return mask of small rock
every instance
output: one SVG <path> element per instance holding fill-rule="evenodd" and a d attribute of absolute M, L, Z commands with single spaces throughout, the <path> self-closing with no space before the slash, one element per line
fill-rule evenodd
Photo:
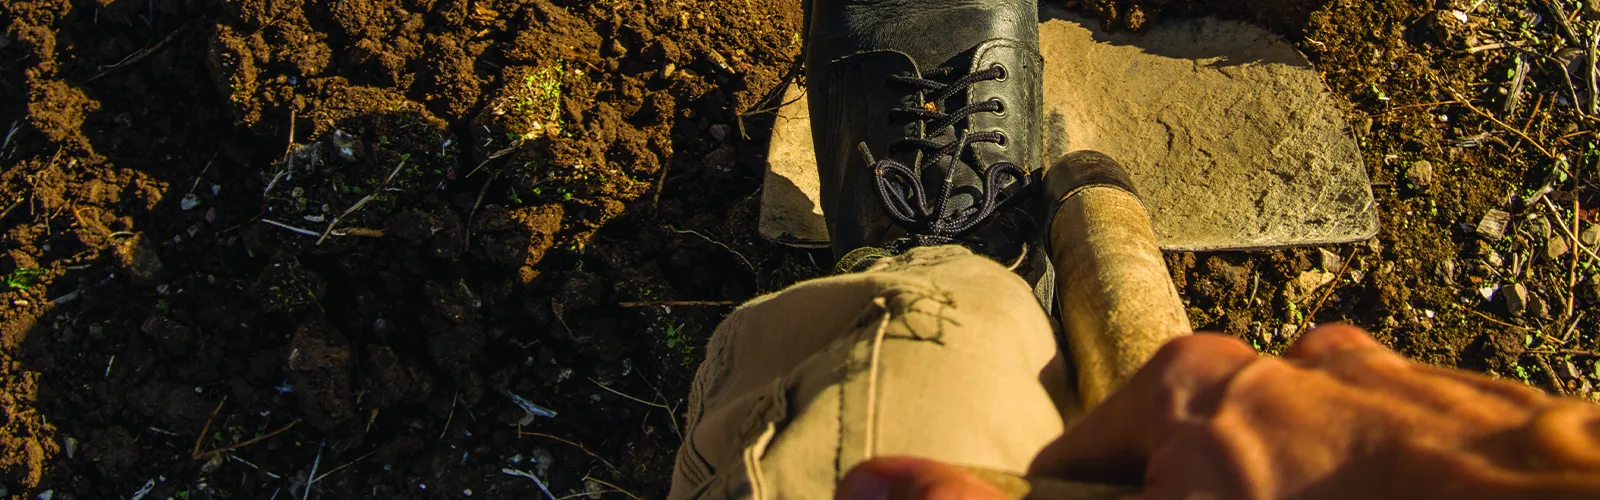
<path fill-rule="evenodd" d="M 1481 237 L 1490 241 L 1497 241 L 1504 237 L 1507 226 L 1511 219 L 1511 215 L 1505 211 L 1494 209 L 1488 212 L 1479 222 L 1474 231 Z"/>
<path fill-rule="evenodd" d="M 1298 329 L 1297 325 L 1290 324 L 1286 324 L 1281 327 L 1279 334 L 1282 339 L 1292 339 L 1297 333 Z"/>
<path fill-rule="evenodd" d="M 1453 259 L 1446 259 L 1438 264 L 1435 268 L 1435 272 L 1436 276 L 1445 281 L 1450 281 L 1454 279 L 1456 268 L 1456 266 Z"/>
<path fill-rule="evenodd" d="M 1413 186 L 1420 187 L 1425 187 L 1430 185 L 1433 179 L 1434 173 L 1434 168 L 1430 161 L 1424 160 L 1416 162 L 1407 169 L 1406 176 Z"/>
<path fill-rule="evenodd" d="M 198 206 L 201 202 L 200 196 L 193 193 L 187 193 L 180 201 L 180 208 L 185 211 L 190 210 Z"/>
<path fill-rule="evenodd" d="M 1549 239 L 1552 234 L 1552 226 L 1548 219 L 1541 217 L 1535 217 L 1529 221 L 1528 228 L 1531 235 L 1541 240 Z"/>
<path fill-rule="evenodd" d="M 1319 288 L 1332 282 L 1336 277 L 1334 273 L 1316 270 L 1310 270 L 1302 273 L 1295 279 L 1290 282 L 1286 290 L 1289 299 L 1297 302 L 1311 296 L 1313 292 Z"/>
<path fill-rule="evenodd" d="M 662 66 L 658 74 L 659 78 L 664 79 L 670 79 L 675 74 L 676 70 L 675 64 L 668 62 Z"/>
<path fill-rule="evenodd" d="M 1568 75 L 1575 79 L 1587 74 L 1587 67 L 1588 63 L 1585 50 L 1572 47 L 1567 47 L 1558 51 L 1553 58 L 1567 70 Z"/>
<path fill-rule="evenodd" d="M 1566 239 L 1564 238 L 1553 238 L 1546 241 L 1545 249 L 1545 256 L 1547 260 L 1555 260 L 1567 254 L 1570 249 Z"/>
<path fill-rule="evenodd" d="M 1483 297 L 1485 301 L 1492 300 L 1494 296 L 1500 288 L 1499 285 L 1489 285 L 1479 288 L 1478 291 L 1479 295 Z"/>
<path fill-rule="evenodd" d="M 1549 319 L 1549 305 L 1540 295 L 1531 293 L 1527 297 L 1526 311 L 1531 315 L 1543 319 Z"/>
<path fill-rule="evenodd" d="M 1584 245 L 1592 247 L 1600 243 L 1600 225 L 1592 225 L 1579 234 L 1579 239 Z"/>
<path fill-rule="evenodd" d="M 724 142 L 727 140 L 731 132 L 731 127 L 724 124 L 716 124 L 709 127 L 709 132 L 712 138 L 719 143 Z"/>
<path fill-rule="evenodd" d="M 1527 309 L 1529 297 L 1529 295 L 1524 285 L 1518 283 L 1505 290 L 1504 296 L 1508 310 L 1512 316 L 1522 316 Z"/>
<path fill-rule="evenodd" d="M 1504 265 L 1504 258 L 1499 252 L 1492 252 L 1485 258 L 1485 262 L 1489 267 L 1498 268 Z"/>
<path fill-rule="evenodd" d="M 627 51 L 625 46 L 618 40 L 613 40 L 609 46 L 610 53 L 609 55 L 621 57 L 626 55 Z"/>
<path fill-rule="evenodd" d="M 1321 267 L 1324 271 L 1333 272 L 1337 272 L 1343 267 L 1343 258 L 1336 253 L 1326 249 L 1319 248 L 1320 260 Z"/>
<path fill-rule="evenodd" d="M 1363 116 L 1363 117 L 1357 119 L 1354 128 L 1358 135 L 1364 137 L 1369 135 L 1374 124 L 1374 120 L 1370 117 Z"/>

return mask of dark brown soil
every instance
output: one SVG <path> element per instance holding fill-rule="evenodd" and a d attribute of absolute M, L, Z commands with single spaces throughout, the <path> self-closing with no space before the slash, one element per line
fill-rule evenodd
<path fill-rule="evenodd" d="M 149 498 L 265 498 L 310 492 L 318 498 L 538 497 L 538 485 L 501 469 L 534 471 L 557 496 L 622 489 L 646 499 L 664 496 L 689 378 L 712 327 L 733 304 L 825 272 L 828 256 L 766 244 L 754 230 L 769 115 L 757 112 L 791 72 L 799 49 L 800 1 L 759 2 L 578 0 L 245 0 L 230 2 L 15 0 L 0 7 L 0 232 L 0 272 L 11 280 L 0 296 L 0 496 L 130 497 L 149 484 Z M 1308 322 L 1353 321 L 1410 355 L 1579 392 L 1589 388 L 1598 329 L 1566 312 L 1594 311 L 1593 268 L 1569 254 L 1507 277 L 1484 257 L 1536 255 L 1545 243 L 1529 232 L 1536 209 L 1509 198 L 1542 186 L 1553 163 L 1535 148 L 1447 99 L 1446 86 L 1495 111 L 1512 50 L 1462 51 L 1466 35 L 1429 20 L 1435 8 L 1408 2 L 1089 0 L 1079 6 L 1120 27 L 1137 28 L 1164 15 L 1215 14 L 1268 25 L 1294 42 L 1322 69 L 1359 127 L 1384 216 L 1384 233 L 1373 243 L 1332 249 L 1351 263 L 1334 285 L 1302 294 L 1289 284 L 1323 265 L 1316 248 L 1252 254 L 1174 255 L 1170 260 L 1197 325 L 1239 333 L 1269 351 L 1281 350 Z M 1582 161 L 1550 197 L 1565 208 L 1593 181 L 1592 134 L 1571 105 L 1533 106 L 1530 102 L 1501 119 L 1526 126 L 1531 138 Z M 1484 302 L 1478 288 L 1521 281 L 1547 304 L 1546 314 L 1509 315 L 1501 295 Z M 1511 237 L 1483 242 L 1469 229 L 1491 208 L 1517 213 Z M 1430 186 L 1410 185 L 1403 174 L 1420 159 L 1438 166 Z M 1536 94 L 1553 103 L 1564 91 L 1539 64 Z M 549 408 L 556 417 L 529 417 L 516 398 Z M 1455 145 L 1484 131 L 1492 134 L 1481 148 Z"/>
<path fill-rule="evenodd" d="M 151 480 L 150 498 L 299 496 L 314 468 L 318 498 L 536 497 L 538 486 L 501 469 L 532 470 L 560 494 L 621 488 L 643 497 L 662 497 L 679 437 L 677 423 L 700 344 L 728 307 L 623 307 L 626 302 L 739 301 L 817 273 L 810 256 L 752 239 L 767 122 L 752 110 L 787 75 L 798 52 L 799 3 L 365 0 L 357 2 L 249 0 L 228 3 L 18 1 L 0 8 L 6 32 L 0 55 L 0 116 L 16 118 L 0 180 L 5 274 L 43 272 L 4 296 L 0 405 L 0 483 L 10 494 L 82 498 L 129 497 Z M 512 394 L 558 413 L 527 422 Z"/>

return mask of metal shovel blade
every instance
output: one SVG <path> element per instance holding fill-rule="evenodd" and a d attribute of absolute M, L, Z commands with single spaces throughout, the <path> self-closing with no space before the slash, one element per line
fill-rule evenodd
<path fill-rule="evenodd" d="M 1140 34 L 1102 32 L 1096 22 L 1048 5 L 1041 7 L 1041 51 L 1046 62 L 1043 119 L 1046 165 L 1067 152 L 1090 149 L 1110 155 L 1127 167 L 1152 219 L 1159 246 L 1170 251 L 1201 251 L 1347 243 L 1375 236 L 1379 221 L 1359 147 L 1335 102 L 1313 67 L 1294 47 L 1263 29 L 1245 23 L 1212 19 L 1171 20 Z M 819 184 L 803 88 L 789 88 L 773 130 L 761 210 L 760 233 L 771 241 L 802 247 L 826 247 L 829 241 L 819 202 Z"/>

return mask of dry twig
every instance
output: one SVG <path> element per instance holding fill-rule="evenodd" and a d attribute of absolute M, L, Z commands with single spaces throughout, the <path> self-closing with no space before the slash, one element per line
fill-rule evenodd
<path fill-rule="evenodd" d="M 583 445 L 560 437 L 548 434 L 536 432 L 524 432 L 518 429 L 517 436 L 534 436 L 554 440 L 577 448 L 591 457 L 599 461 L 608 468 L 614 472 L 621 474 L 621 471 L 609 461 L 590 450 Z"/>
<path fill-rule="evenodd" d="M 183 31 L 188 27 L 187 23 L 178 27 L 157 43 L 146 48 L 133 53 L 114 64 L 102 67 L 100 72 L 85 81 L 85 83 L 93 82 L 109 74 L 112 70 L 139 62 L 171 42 L 177 34 Z"/>
<path fill-rule="evenodd" d="M 1568 392 L 1558 375 L 1545 358 L 1541 355 L 1535 355 L 1533 356 L 1541 368 L 1550 379 L 1552 385 L 1560 395 L 1567 396 Z"/>
<path fill-rule="evenodd" d="M 596 385 L 605 390 L 614 394 L 639 403 L 665 410 L 672 411 L 669 407 L 665 405 L 653 402 L 646 401 L 611 388 L 599 382 L 591 377 L 589 380 Z"/>
<path fill-rule="evenodd" d="M 1354 247 L 1345 257 L 1342 264 L 1333 281 L 1328 284 L 1328 288 L 1321 296 L 1316 304 L 1297 326 L 1295 333 L 1300 334 L 1306 331 L 1314 320 L 1314 316 L 1318 313 L 1328 299 L 1338 287 L 1338 283 L 1350 268 L 1354 259 L 1361 247 Z"/>
<path fill-rule="evenodd" d="M 206 459 L 213 455 L 236 450 L 256 443 L 275 436 L 284 432 L 294 427 L 302 421 L 300 419 L 296 419 L 279 428 L 268 433 L 246 441 L 205 452 L 199 456 L 195 457 L 197 460 Z"/>

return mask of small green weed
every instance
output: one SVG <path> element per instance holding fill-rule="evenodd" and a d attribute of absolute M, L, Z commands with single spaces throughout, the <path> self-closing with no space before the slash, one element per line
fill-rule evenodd
<path fill-rule="evenodd" d="M 520 115 L 525 115 L 533 122 L 530 126 L 533 130 L 515 131 L 508 135 L 508 139 L 532 139 L 540 135 L 556 136 L 561 132 L 561 105 L 563 94 L 562 76 L 565 69 L 564 60 L 558 60 L 553 63 L 540 66 L 524 76 L 520 87 L 516 88 L 511 96 L 510 109 Z M 512 138 L 511 134 L 519 134 Z"/>
<path fill-rule="evenodd" d="M 676 361 L 683 367 L 691 367 L 694 362 L 694 353 L 693 340 L 681 324 L 669 319 L 663 318 L 664 326 L 663 342 Z"/>
<path fill-rule="evenodd" d="M 12 271 L 7 277 L 5 281 L 6 285 L 9 290 L 20 290 L 28 288 L 32 286 L 38 282 L 38 278 L 46 272 L 42 269 L 32 268 L 19 268 Z"/>

